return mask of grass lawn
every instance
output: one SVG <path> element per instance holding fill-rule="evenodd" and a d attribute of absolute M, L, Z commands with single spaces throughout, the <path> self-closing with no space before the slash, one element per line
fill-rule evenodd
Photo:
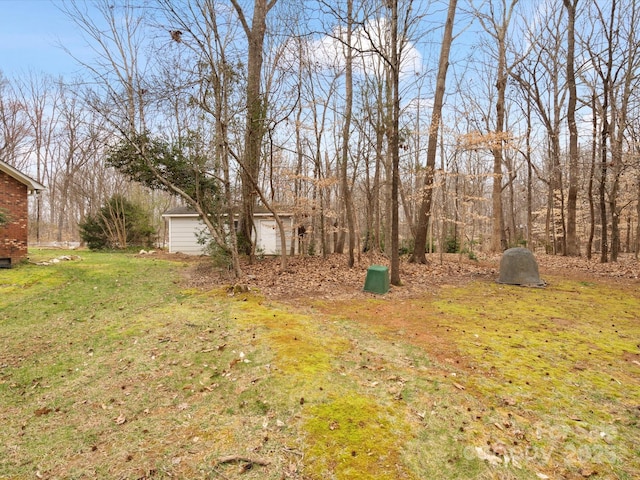
<path fill-rule="evenodd" d="M 57 478 L 322 479 L 638 479 L 640 473 L 640 292 L 636 288 L 550 277 L 545 289 L 512 288 L 483 279 L 461 287 L 444 287 L 417 298 L 392 301 L 385 297 L 330 302 L 312 299 L 294 304 L 273 302 L 255 292 L 230 294 L 227 289 L 205 290 L 187 288 L 182 280 L 189 264 L 146 256 L 81 251 L 78 258 L 45 266 L 26 264 L 0 274 L 0 478 Z M 31 250 L 32 261 L 58 257 L 62 252 Z"/>

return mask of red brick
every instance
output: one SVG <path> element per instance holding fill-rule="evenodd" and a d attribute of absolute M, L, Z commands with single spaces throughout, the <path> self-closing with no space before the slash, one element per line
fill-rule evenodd
<path fill-rule="evenodd" d="M 28 190 L 27 186 L 0 170 L 0 208 L 7 212 L 9 216 L 9 223 L 0 227 L 0 259 L 5 258 L 10 258 L 12 265 L 27 257 L 28 224 Z"/>

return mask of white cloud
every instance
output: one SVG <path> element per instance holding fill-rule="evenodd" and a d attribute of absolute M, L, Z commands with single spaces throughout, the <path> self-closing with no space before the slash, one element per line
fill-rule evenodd
<path fill-rule="evenodd" d="M 384 71 L 384 60 L 380 57 L 380 52 L 384 53 L 390 50 L 389 40 L 386 36 L 388 19 L 382 18 L 367 23 L 365 27 L 354 31 L 352 41 L 354 48 L 358 53 L 354 53 L 354 74 L 376 74 L 381 75 Z M 331 36 L 327 35 L 315 41 L 311 46 L 311 61 L 322 68 L 343 68 L 345 59 L 345 45 L 340 39 L 346 35 L 337 28 Z M 411 42 L 407 42 L 404 48 L 401 61 L 401 77 L 423 72 L 422 55 Z"/>

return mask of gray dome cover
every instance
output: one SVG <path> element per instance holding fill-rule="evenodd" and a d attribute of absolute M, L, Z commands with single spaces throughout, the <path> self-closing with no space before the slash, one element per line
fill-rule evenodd
<path fill-rule="evenodd" d="M 497 283 L 514 285 L 535 286 L 544 286 L 545 282 L 540 279 L 538 267 L 537 263 L 531 251 L 525 248 L 518 247 L 506 250 L 503 254 L 500 265 L 500 276 Z"/>

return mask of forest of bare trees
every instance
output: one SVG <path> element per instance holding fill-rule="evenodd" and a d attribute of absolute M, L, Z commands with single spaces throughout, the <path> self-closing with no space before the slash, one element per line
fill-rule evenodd
<path fill-rule="evenodd" d="M 93 54 L 66 52 L 78 62 L 77 78 L 55 78 L 33 71 L 12 78 L 0 75 L 0 158 L 46 184 L 47 190 L 33 201 L 30 227 L 34 242 L 79 241 L 78 223 L 97 212 L 111 197 L 123 196 L 146 210 L 157 226 L 160 246 L 164 235 L 161 213 L 183 203 L 197 210 L 207 221 L 211 236 L 233 259 L 234 270 L 240 275 L 240 255 L 254 256 L 252 213 L 258 206 L 274 213 L 283 239 L 290 246 L 298 232 L 284 229 L 277 212 L 293 212 L 305 232 L 303 255 L 348 254 L 350 265 L 361 251 L 381 251 L 391 258 L 391 281 L 398 284 L 398 256 L 405 252 L 420 263 L 426 252 L 497 252 L 520 245 L 551 254 L 597 256 L 603 263 L 640 250 L 640 91 L 636 90 L 640 72 L 640 39 L 636 36 L 637 0 L 572 0 L 535 2 L 524 0 L 351 0 L 296 2 L 288 0 L 157 0 L 150 2 L 96 0 L 89 3 L 73 0 L 60 4 L 71 26 L 81 32 Z"/>

